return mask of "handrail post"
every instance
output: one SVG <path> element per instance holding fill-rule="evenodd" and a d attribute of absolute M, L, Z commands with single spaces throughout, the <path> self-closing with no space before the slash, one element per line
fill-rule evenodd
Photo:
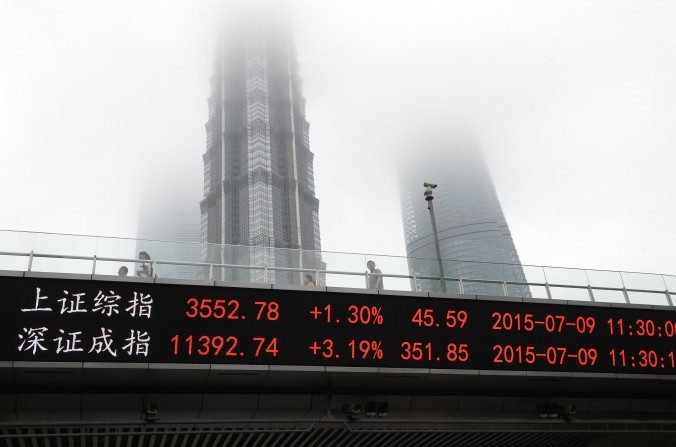
<path fill-rule="evenodd" d="M 506 281 L 502 281 L 502 284 L 503 296 L 508 296 L 507 286 Z"/>
<path fill-rule="evenodd" d="M 267 284 L 268 282 L 268 269 L 267 264 L 264 264 L 263 281 L 263 283 Z"/>
<path fill-rule="evenodd" d="M 544 285 L 547 297 L 547 299 L 552 299 L 552 296 L 550 288 L 548 282 L 544 282 L 546 283 Z"/>
<path fill-rule="evenodd" d="M 669 289 L 669 286 L 668 286 L 664 277 L 664 275 L 661 275 L 662 280 L 664 285 L 665 285 L 665 290 L 664 292 L 667 300 L 667 304 L 670 306 L 674 306 Z"/>
<path fill-rule="evenodd" d="M 316 268 L 315 271 L 315 285 L 319 286 L 320 284 L 320 280 L 319 278 L 320 272 L 319 268 Z"/>
<path fill-rule="evenodd" d="M 213 263 L 210 263 L 209 266 L 209 281 L 213 281 L 213 277 L 214 269 Z"/>
<path fill-rule="evenodd" d="M 619 272 L 619 274 L 622 284 L 622 289 L 624 298 L 626 303 L 629 304 L 630 304 L 628 293 L 624 279 L 622 275 L 622 272 Z"/>
<path fill-rule="evenodd" d="M 415 274 L 411 276 L 413 277 L 412 278 L 414 287 L 414 291 L 417 292 L 419 291 L 417 276 Z"/>
<path fill-rule="evenodd" d="M 462 294 L 464 294 L 464 286 L 462 278 L 458 278 L 459 293 Z"/>
<path fill-rule="evenodd" d="M 151 271 L 152 270 L 153 272 L 152 278 L 157 278 L 157 264 L 155 260 L 150 260 Z"/>
<path fill-rule="evenodd" d="M 92 275 L 94 275 L 96 270 L 97 255 L 93 255 L 92 262 Z"/>
<path fill-rule="evenodd" d="M 627 287 L 623 287 L 622 290 L 625 301 L 628 304 L 630 304 L 630 302 L 627 289 L 625 288 Z"/>
<path fill-rule="evenodd" d="M 369 275 L 368 271 L 365 271 L 365 288 L 368 289 L 369 287 Z"/>
<path fill-rule="evenodd" d="M 588 291 L 590 299 L 591 302 L 595 302 L 595 300 L 593 292 L 591 285 L 588 286 Z"/>
<path fill-rule="evenodd" d="M 32 268 L 34 253 L 32 249 L 29 253 L 29 259 L 27 269 L 28 273 L 29 272 L 33 269 Z"/>

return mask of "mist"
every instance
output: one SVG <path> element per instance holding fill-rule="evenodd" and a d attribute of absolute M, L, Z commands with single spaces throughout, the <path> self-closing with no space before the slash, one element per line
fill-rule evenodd
<path fill-rule="evenodd" d="M 522 263 L 674 273 L 676 240 L 673 236 L 676 142 L 676 3 L 660 1 L 530 1 L 405 1 L 297 1 L 286 4 L 293 27 L 310 129 L 323 250 L 401 255 L 405 254 L 397 176 L 400 160 L 418 153 L 435 161 L 427 149 L 432 134 L 438 142 L 438 157 L 446 156 L 443 134 L 450 128 L 469 134 L 486 159 Z M 160 2 L 0 1 L 0 204 L 0 228 L 136 237 L 140 205 L 180 187 L 200 197 L 209 87 L 220 24 L 229 10 L 219 2 Z"/>

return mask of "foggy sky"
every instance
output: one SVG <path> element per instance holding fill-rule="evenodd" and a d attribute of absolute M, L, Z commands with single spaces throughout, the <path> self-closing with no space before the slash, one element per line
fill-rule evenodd
<path fill-rule="evenodd" d="M 333 1 L 299 0 L 290 4 L 310 129 L 323 249 L 339 251 L 405 254 L 396 173 L 398 153 L 415 150 L 416 139 L 435 127 L 462 126 L 474 135 L 484 152 L 522 263 L 676 273 L 676 210 L 673 197 L 676 190 L 676 3 L 669 1 Z M 214 1 L 171 2 L 1 1 L 0 9 L 0 228 L 135 237 L 140 198 L 161 191 L 163 182 L 185 181 L 186 188 L 201 191 L 208 93 L 221 4 Z"/>

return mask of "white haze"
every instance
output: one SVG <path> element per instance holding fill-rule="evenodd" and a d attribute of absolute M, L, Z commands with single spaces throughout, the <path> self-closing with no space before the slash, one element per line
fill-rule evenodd
<path fill-rule="evenodd" d="M 608 268 L 672 273 L 676 271 L 675 210 L 673 196 L 676 191 L 676 3 L 665 1 L 299 1 L 290 3 L 313 151 L 324 250 L 405 254 L 396 177 L 397 153 L 415 150 L 416 137 L 435 127 L 463 127 L 473 134 L 487 156 L 497 191 L 523 263 Z M 179 182 L 200 193 L 207 103 L 220 4 L 216 2 L 184 2 L 6 1 L 0 2 L 0 228 L 135 237 L 140 196 L 162 193 L 162 184 Z"/>

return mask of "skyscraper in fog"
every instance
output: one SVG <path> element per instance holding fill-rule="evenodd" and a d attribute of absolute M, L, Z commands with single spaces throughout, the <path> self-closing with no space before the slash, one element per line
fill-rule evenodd
<path fill-rule="evenodd" d="M 525 278 L 522 267 L 487 166 L 479 150 L 469 141 L 462 139 L 441 140 L 434 145 L 417 152 L 403 163 L 400 172 L 400 195 L 406 247 L 410 273 L 415 275 L 438 277 L 438 269 L 436 260 L 436 253 L 427 203 L 423 197 L 423 182 L 434 182 L 439 184 L 434 191 L 434 208 L 441 251 L 446 278 L 479 279 L 524 282 Z M 503 295 L 502 285 L 481 284 L 463 281 L 463 292 L 496 295 Z M 426 291 L 440 291 L 440 281 L 419 281 L 419 288 Z M 530 296 L 527 286 L 507 286 L 508 294 L 518 296 Z M 459 292 L 458 281 L 448 281 L 447 286 L 449 292 Z"/>
<path fill-rule="evenodd" d="M 309 124 L 305 116 L 305 105 L 291 33 L 287 26 L 266 19 L 272 14 L 251 11 L 229 24 L 221 40 L 211 84 L 211 94 L 208 100 L 209 118 L 206 124 L 207 146 L 204 155 L 204 191 L 201 203 L 201 238 L 203 242 L 244 246 L 229 248 L 209 246 L 203 256 L 211 262 L 294 267 L 321 268 L 319 256 L 304 251 L 321 250 L 317 200 L 314 189 L 313 156 L 309 146 Z M 229 279 L 244 279 L 262 275 L 262 271 L 223 270 L 222 278 Z M 270 280 L 296 282 L 291 275 L 269 272 Z M 274 249 L 302 249 L 304 253 L 279 250 Z"/>

